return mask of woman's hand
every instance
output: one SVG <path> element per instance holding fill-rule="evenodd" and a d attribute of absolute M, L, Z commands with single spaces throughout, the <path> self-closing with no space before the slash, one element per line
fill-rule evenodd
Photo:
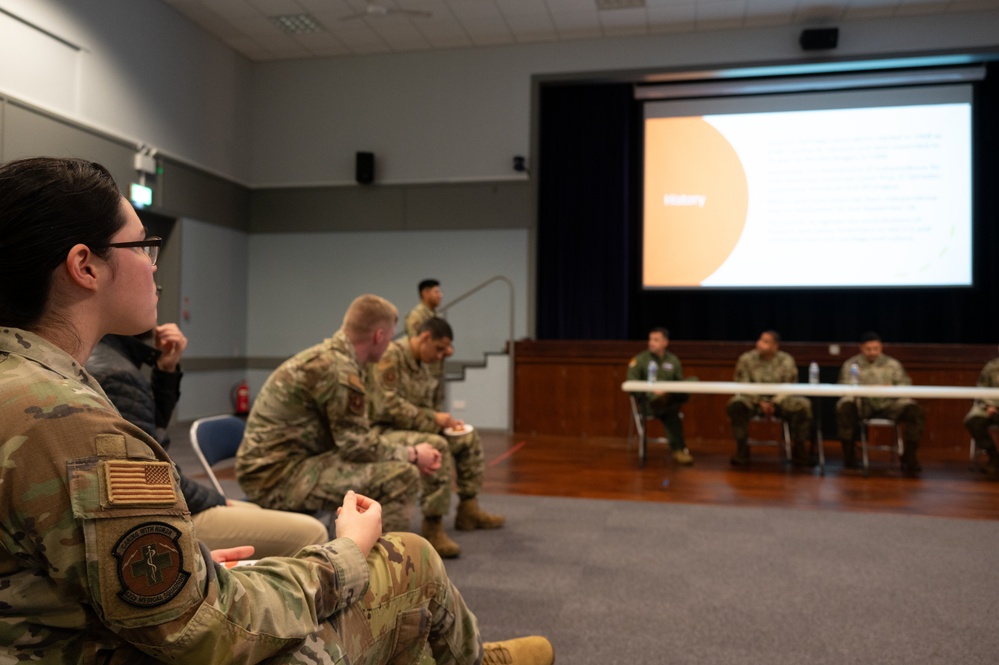
<path fill-rule="evenodd" d="M 374 500 L 350 490 L 346 495 L 342 506 L 337 509 L 336 534 L 338 538 L 350 538 L 358 547 L 362 553 L 366 557 L 382 533 L 382 509 L 380 504 Z"/>

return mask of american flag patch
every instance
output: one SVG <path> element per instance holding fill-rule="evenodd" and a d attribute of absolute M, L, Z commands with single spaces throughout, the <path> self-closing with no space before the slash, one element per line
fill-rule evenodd
<path fill-rule="evenodd" d="M 151 462 L 116 460 L 105 462 L 105 475 L 109 502 L 113 505 L 158 504 L 174 504 L 177 500 L 175 487 L 173 483 L 170 462 Z"/>

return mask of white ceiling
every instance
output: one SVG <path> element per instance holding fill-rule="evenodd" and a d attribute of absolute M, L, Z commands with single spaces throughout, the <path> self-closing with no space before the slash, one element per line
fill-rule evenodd
<path fill-rule="evenodd" d="M 726 30 L 778 25 L 820 27 L 854 20 L 995 10 L 999 8 L 999 0 L 371 0 L 161 0 L 252 61 L 417 51 L 703 31 Z M 319 24 L 319 31 L 289 35 L 271 19 L 277 15 L 309 15 Z M 368 3 L 382 9 L 418 10 L 433 13 L 429 18 L 396 13 L 343 20 L 347 16 L 363 13 Z M 598 9 L 598 5 L 620 7 L 624 8 Z"/>

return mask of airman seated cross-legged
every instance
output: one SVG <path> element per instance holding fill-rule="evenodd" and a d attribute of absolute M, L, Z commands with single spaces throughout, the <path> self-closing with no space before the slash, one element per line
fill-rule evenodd
<path fill-rule="evenodd" d="M 454 433 L 465 425 L 449 413 L 437 410 L 435 400 L 437 381 L 430 372 L 429 365 L 442 359 L 452 344 L 453 332 L 449 324 L 441 318 L 431 317 L 418 327 L 415 335 L 391 344 L 378 362 L 373 364 L 368 371 L 371 419 L 376 430 L 386 434 L 399 430 L 414 430 L 430 434 L 449 432 L 445 438 L 449 456 L 453 458 L 459 502 L 455 524 L 457 530 L 491 529 L 501 527 L 505 521 L 502 516 L 487 513 L 479 506 L 478 495 L 481 490 L 485 467 L 479 432 Z M 442 556 L 456 555 L 460 549 L 444 532 L 440 522 L 450 507 L 450 476 L 446 475 L 432 484 L 425 482 L 422 499 L 424 518 L 423 535 L 435 545 Z"/>
<path fill-rule="evenodd" d="M 166 662 L 205 665 L 236 663 L 279 665 L 420 663 L 550 665 L 555 657 L 550 642 L 539 636 L 483 645 L 476 619 L 448 578 L 441 559 L 426 540 L 412 533 L 383 534 L 380 503 L 350 490 L 337 510 L 335 540 L 303 548 L 291 557 L 262 558 L 251 566 L 252 546 L 211 550 L 197 538 L 174 464 L 154 438 L 123 419 L 84 365 L 102 336 L 140 334 L 156 325 L 155 264 L 161 239 L 150 236 L 104 166 L 79 159 L 31 158 L 0 165 L 0 460 L 0 662 L 152 664 Z"/>

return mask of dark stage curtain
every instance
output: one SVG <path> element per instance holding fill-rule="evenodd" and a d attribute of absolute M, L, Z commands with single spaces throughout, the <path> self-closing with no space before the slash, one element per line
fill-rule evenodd
<path fill-rule="evenodd" d="M 537 335 L 539 339 L 626 339 L 629 280 L 628 260 L 630 171 L 632 163 L 630 140 L 635 134 L 631 85 L 551 85 L 541 89 L 537 287 Z"/>

